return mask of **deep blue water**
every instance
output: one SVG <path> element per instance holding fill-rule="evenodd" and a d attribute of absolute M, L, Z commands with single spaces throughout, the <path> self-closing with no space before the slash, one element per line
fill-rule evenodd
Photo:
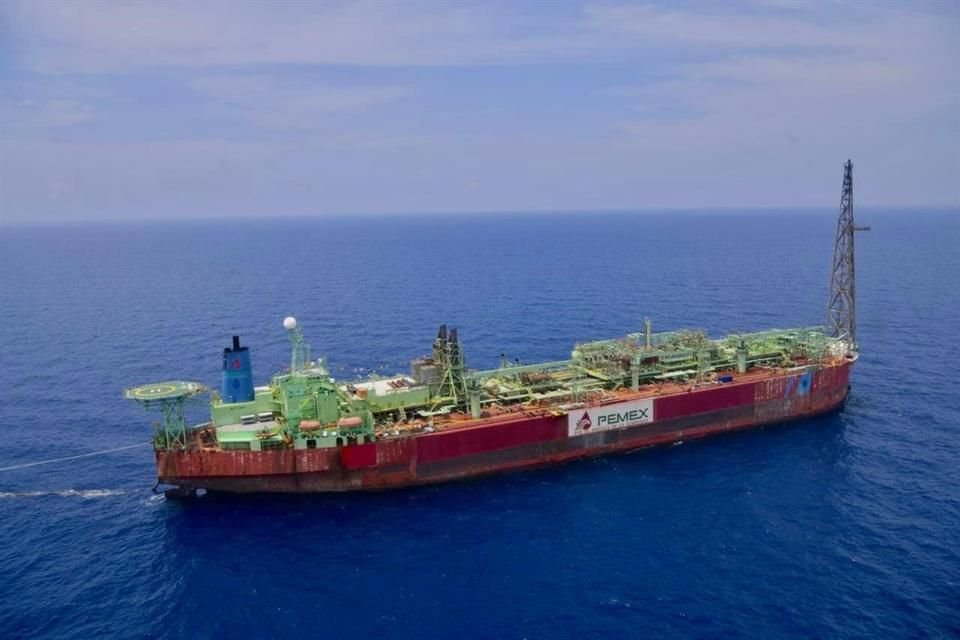
<path fill-rule="evenodd" d="M 838 415 L 688 445 L 455 484 L 369 495 L 219 499 L 181 503 L 154 496 L 152 455 L 146 446 L 93 458 L 0 472 L 0 637 L 113 637 L 541 638 L 659 637 L 868 638 L 956 637 L 960 632 L 960 384 L 960 212 L 860 211 L 859 219 L 874 229 L 857 237 L 861 356 L 848 406 Z M 656 330 L 699 325 L 715 333 L 822 322 L 835 214 L 768 211 L 759 213 L 374 218 L 16 227 L 0 227 L 0 383 L 2 390 L 0 468 L 147 441 L 151 417 L 120 397 L 124 386 L 173 377 L 217 384 L 220 351 L 235 332 L 251 347 L 258 384 L 288 360 L 282 317 L 296 314 L 316 352 L 326 355 L 341 378 L 361 367 L 397 370 L 428 348 L 440 321 L 459 326 L 471 366 L 493 367 L 501 353 L 528 360 L 565 358 L 574 342 L 637 331 L 649 315 Z"/>

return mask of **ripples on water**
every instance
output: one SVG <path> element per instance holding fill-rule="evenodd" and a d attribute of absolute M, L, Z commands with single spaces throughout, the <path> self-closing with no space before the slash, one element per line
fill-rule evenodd
<path fill-rule="evenodd" d="M 946 213 L 866 212 L 859 215 L 874 230 L 858 238 L 861 358 L 848 408 L 834 416 L 676 447 L 463 483 L 370 495 L 242 498 L 210 497 L 189 505 L 154 496 L 152 456 L 147 448 L 1 473 L 0 626 L 5 637 L 268 637 L 272 636 L 520 638 L 605 637 L 946 637 L 960 632 L 960 498 L 955 371 L 960 297 L 960 218 Z M 150 417 L 121 398 L 122 386 L 159 379 L 186 378 L 217 383 L 220 350 L 236 332 L 251 348 L 259 382 L 288 360 L 281 317 L 296 314 L 313 346 L 344 379 L 370 367 L 393 372 L 427 349 L 441 320 L 459 326 L 472 367 L 494 367 L 501 352 L 526 361 L 565 358 L 574 342 L 635 332 L 650 315 L 656 330 L 699 325 L 715 333 L 821 322 L 834 222 L 833 214 L 765 213 L 366 219 L 0 229 L 0 367 L 5 394 L 0 468 L 131 444 L 148 438 Z"/>

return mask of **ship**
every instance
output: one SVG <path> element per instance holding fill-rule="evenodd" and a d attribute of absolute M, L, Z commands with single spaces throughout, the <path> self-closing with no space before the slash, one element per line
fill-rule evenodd
<path fill-rule="evenodd" d="M 296 317 L 282 320 L 290 342 L 290 367 L 273 376 L 268 385 L 254 386 L 250 349 L 236 335 L 222 353 L 222 380 L 217 392 L 200 383 L 176 380 L 124 389 L 125 397 L 160 415 L 153 436 L 157 480 L 171 495 L 188 496 L 209 492 L 255 493 L 262 492 L 304 493 L 382 490 L 473 478 L 488 474 L 537 468 L 589 457 L 634 451 L 813 417 L 842 409 L 849 394 L 851 372 L 859 356 L 856 334 L 854 253 L 854 225 L 852 162 L 845 163 L 825 325 L 735 334 L 713 340 L 702 329 L 655 332 L 647 319 L 641 331 L 613 339 L 576 344 L 567 359 L 531 364 L 503 360 L 491 370 L 469 370 L 457 328 L 440 327 L 429 354 L 412 361 L 409 373 L 345 381 L 334 379 L 324 359 L 313 357 Z M 188 426 L 185 405 L 209 392 L 210 420 Z"/>

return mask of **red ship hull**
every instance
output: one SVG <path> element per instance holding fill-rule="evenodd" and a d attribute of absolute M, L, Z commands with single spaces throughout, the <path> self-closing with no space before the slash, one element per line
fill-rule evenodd
<path fill-rule="evenodd" d="M 513 470 L 535 468 L 582 458 L 680 442 L 823 414 L 840 408 L 847 397 L 852 358 L 813 371 L 772 373 L 762 377 L 744 375 L 744 380 L 661 395 L 629 397 L 567 412 L 539 410 L 482 420 L 475 424 L 411 436 L 383 439 L 373 443 L 326 449 L 254 451 L 195 450 L 157 451 L 158 481 L 188 490 L 201 489 L 230 492 L 276 492 L 299 493 L 373 490 L 442 482 Z M 605 418 L 616 420 L 618 415 L 629 426 L 618 428 L 603 424 Z M 643 420 L 643 424 L 629 425 L 632 418 Z"/>

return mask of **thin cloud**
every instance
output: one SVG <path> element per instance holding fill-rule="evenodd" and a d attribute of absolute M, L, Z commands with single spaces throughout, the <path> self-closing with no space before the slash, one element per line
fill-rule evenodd
<path fill-rule="evenodd" d="M 66 98 L 50 99 L 10 98 L 12 99 L 0 99 L 0 122 L 3 128 L 11 132 L 27 132 L 31 130 L 43 130 L 53 128 L 60 128 L 91 121 L 96 118 L 96 110 L 92 105 L 76 100 Z"/>
<path fill-rule="evenodd" d="M 399 67 L 580 62 L 616 62 L 626 57 L 642 62 L 653 51 L 656 61 L 672 55 L 680 59 L 791 51 L 798 55 L 829 55 L 896 45 L 906 40 L 916 45 L 918 34 L 928 34 L 940 40 L 956 30 L 956 20 L 892 5 L 862 7 L 847 3 L 772 4 L 723 5 L 705 4 L 695 10 L 670 4 L 588 3 L 574 11 L 552 13 L 546 5 L 499 3 L 481 4 L 411 1 L 296 3 L 211 2 L 195 3 L 176 1 L 157 3 L 91 1 L 74 3 L 33 0 L 7 3 L 3 8 L 18 58 L 25 67 L 40 73 L 110 73 L 162 68 L 199 68 L 302 64 Z"/>
<path fill-rule="evenodd" d="M 37 1 L 9 4 L 8 17 L 15 31 L 31 36 L 20 39 L 21 56 L 26 66 L 37 72 L 120 72 L 138 68 L 197 67 L 266 64 L 320 64 L 392 66 L 423 66 L 481 63 L 506 60 L 545 46 L 537 37 L 534 21 L 526 25 L 535 33 L 531 36 L 517 36 L 516 29 L 523 16 L 495 4 L 496 12 L 481 6 L 420 2 L 312 3 L 170 2 L 158 3 L 100 2 L 67 3 Z M 555 38 L 547 46 L 561 44 Z"/>
<path fill-rule="evenodd" d="M 261 74 L 234 74 L 199 77 L 190 83 L 194 90 L 223 108 L 225 112 L 262 127 L 280 129 L 316 128 L 320 120 L 331 115 L 354 114 L 387 104 L 409 94 L 410 89 L 400 86 L 333 86 L 301 81 L 284 80 Z"/>
<path fill-rule="evenodd" d="M 32 2 L 0 2 L 6 65 L 0 71 L 0 203 L 19 217 L 243 215 L 367 212 L 833 204 L 837 162 L 853 155 L 865 184 L 860 203 L 960 203 L 955 177 L 960 170 L 960 102 L 956 62 L 960 57 L 960 19 L 941 5 L 783 2 L 689 3 L 330 2 L 319 3 L 189 2 Z"/>

